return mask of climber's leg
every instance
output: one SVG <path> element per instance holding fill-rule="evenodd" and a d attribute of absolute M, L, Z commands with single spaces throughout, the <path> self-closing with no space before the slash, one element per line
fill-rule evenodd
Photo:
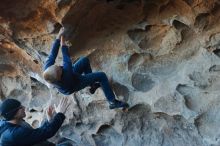
<path fill-rule="evenodd" d="M 92 73 L 92 69 L 91 68 L 89 59 L 86 57 L 82 57 L 78 60 L 77 61 L 77 62 L 73 64 L 73 71 L 79 73 L 79 74 L 83 74 L 84 73 L 85 74 Z"/>
<path fill-rule="evenodd" d="M 81 57 L 80 59 L 76 61 L 77 62 L 73 64 L 73 71 L 78 73 L 80 74 L 84 74 L 82 73 L 87 74 L 92 73 L 92 69 L 91 68 L 89 59 L 86 57 Z M 91 94 L 94 94 L 96 90 L 97 89 L 102 86 L 100 84 L 99 82 L 92 82 L 92 83 L 88 85 L 87 83 L 87 86 L 91 86 L 90 91 Z"/>
<path fill-rule="evenodd" d="M 87 74 L 85 75 L 81 75 L 80 80 L 80 89 L 78 90 L 85 88 L 87 86 L 92 84 L 96 82 L 100 82 L 101 86 L 106 97 L 109 103 L 109 107 L 110 109 L 119 108 L 124 107 L 122 108 L 127 108 L 129 105 L 127 103 L 120 101 L 116 100 L 115 97 L 115 96 L 111 88 L 107 77 L 105 73 L 103 72 L 96 72 L 94 73 Z"/>
<path fill-rule="evenodd" d="M 111 88 L 107 77 L 105 73 L 103 72 L 97 72 L 93 73 L 90 73 L 85 75 L 81 75 L 79 79 L 80 79 L 79 90 L 84 88 L 88 86 L 97 82 L 99 82 L 100 83 L 104 93 L 108 101 L 110 101 L 110 102 L 115 100 L 115 96 Z"/>

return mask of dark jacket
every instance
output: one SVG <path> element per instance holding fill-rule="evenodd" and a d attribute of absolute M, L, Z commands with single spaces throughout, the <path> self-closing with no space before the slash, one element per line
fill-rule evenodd
<path fill-rule="evenodd" d="M 0 121 L 0 146 L 31 146 L 35 144 L 37 144 L 50 138 L 55 135 L 56 132 L 58 131 L 62 124 L 65 118 L 65 115 L 61 113 L 59 113 L 55 115 L 55 117 L 49 122 L 45 122 L 40 128 L 34 129 L 33 129 L 15 124 L 10 123 L 6 121 Z"/>
<path fill-rule="evenodd" d="M 75 74 L 72 67 L 72 62 L 68 52 L 68 47 L 66 46 L 62 46 L 61 49 L 62 49 L 63 59 L 63 63 L 62 72 L 61 81 L 52 84 L 58 89 L 58 91 L 66 95 L 70 95 L 71 94 L 75 91 L 77 90 L 78 77 L 79 76 L 76 72 Z M 54 65 L 56 58 L 57 57 L 60 45 L 60 40 L 58 39 L 56 39 L 51 48 L 50 54 L 49 55 L 44 65 L 44 71 L 49 67 L 53 65 Z"/>

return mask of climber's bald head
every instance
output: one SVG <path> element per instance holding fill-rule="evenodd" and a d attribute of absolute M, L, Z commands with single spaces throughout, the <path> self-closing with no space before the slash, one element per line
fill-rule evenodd
<path fill-rule="evenodd" d="M 50 83 L 54 83 L 61 80 L 62 71 L 62 67 L 57 65 L 53 65 L 49 67 L 43 72 L 43 76 L 46 81 Z"/>

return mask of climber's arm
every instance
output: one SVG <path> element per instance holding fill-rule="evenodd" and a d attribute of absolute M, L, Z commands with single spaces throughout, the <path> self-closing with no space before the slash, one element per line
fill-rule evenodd
<path fill-rule="evenodd" d="M 55 63 L 56 57 L 57 57 L 60 45 L 60 39 L 56 39 L 53 44 L 51 48 L 49 56 L 48 56 L 46 61 L 44 65 L 44 70 L 45 70 L 49 67 Z"/>
<path fill-rule="evenodd" d="M 61 46 L 63 58 L 63 69 L 67 71 L 68 73 L 72 73 L 72 63 L 69 53 L 69 49 L 67 45 L 66 46 L 64 38 L 62 35 L 61 40 Z"/>

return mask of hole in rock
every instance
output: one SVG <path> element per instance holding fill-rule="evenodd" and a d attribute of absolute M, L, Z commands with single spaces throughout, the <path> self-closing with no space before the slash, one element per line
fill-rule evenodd
<path fill-rule="evenodd" d="M 30 109 L 29 112 L 36 112 L 38 111 L 34 109 Z"/>
<path fill-rule="evenodd" d="M 151 79 L 149 75 L 145 74 L 134 73 L 132 76 L 132 85 L 135 89 L 139 91 L 146 92 L 150 90 L 155 86 L 155 82 Z"/>
<path fill-rule="evenodd" d="M 177 20 L 174 20 L 172 24 L 176 29 L 182 29 L 189 28 L 187 25 Z"/>
<path fill-rule="evenodd" d="M 219 57 L 220 57 L 220 49 L 217 49 L 212 52 Z"/>
<path fill-rule="evenodd" d="M 40 64 L 39 63 L 36 59 L 34 60 L 33 60 L 36 64 Z"/>
<path fill-rule="evenodd" d="M 198 15 L 195 20 L 195 25 L 194 23 L 195 27 L 198 27 L 204 29 L 206 28 L 209 22 L 208 16 L 209 18 L 209 13 L 202 13 Z"/>

